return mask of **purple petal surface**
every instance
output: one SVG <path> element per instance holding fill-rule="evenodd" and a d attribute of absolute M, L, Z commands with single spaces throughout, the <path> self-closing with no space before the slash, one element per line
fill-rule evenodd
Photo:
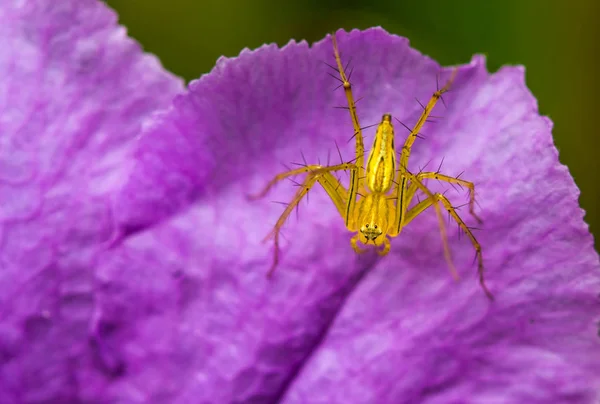
<path fill-rule="evenodd" d="M 81 395 L 84 370 L 90 366 L 88 333 L 95 310 L 94 276 L 92 258 L 99 245 L 110 240 L 115 229 L 110 197 L 123 183 L 123 156 L 151 112 L 168 105 L 174 95 L 184 90 L 182 81 L 164 71 L 155 57 L 142 54 L 138 44 L 127 37 L 124 28 L 116 26 L 116 15 L 102 3 L 88 0 L 42 1 L 20 1 L 8 0 L 0 6 L 0 388 L 0 403 L 29 403 L 72 402 L 93 399 Z"/>
<path fill-rule="evenodd" d="M 14 146 L 2 160 L 2 251 L 0 349 L 0 402 L 230 403 L 308 402 L 381 403 L 420 402 L 595 402 L 599 386 L 600 340 L 597 335 L 600 266 L 577 202 L 577 191 L 566 169 L 558 163 L 549 121 L 540 117 L 519 68 L 508 68 L 489 76 L 480 57 L 461 69 L 453 91 L 445 97 L 448 109 L 435 108 L 445 119 L 425 127 L 426 140 L 416 143 L 410 167 L 414 172 L 431 159 L 433 168 L 445 157 L 442 171 L 475 181 L 485 229 L 476 234 L 483 245 L 488 281 L 497 301 L 490 303 L 477 285 L 469 240 L 451 237 L 452 252 L 463 279 L 457 283 L 448 275 L 433 211 L 416 219 L 392 244 L 392 252 L 384 259 L 353 254 L 341 219 L 322 190 L 311 191 L 309 203 L 286 225 L 281 264 L 272 280 L 264 278 L 272 258 L 271 246 L 259 243 L 281 211 L 268 200 L 288 201 L 296 188 L 284 181 L 263 201 L 248 202 L 244 196 L 258 190 L 289 161 L 323 162 L 339 143 L 345 160 L 353 159 L 352 126 L 347 111 L 330 108 L 345 101 L 322 61 L 333 62 L 328 38 L 310 48 L 304 43 L 242 52 L 239 58 L 222 60 L 161 113 L 149 115 L 182 89 L 179 83 L 142 55 L 114 24 L 114 16 L 94 2 L 67 2 L 71 9 L 11 8 L 0 12 L 0 22 L 18 20 L 21 24 L 0 24 L 0 38 L 34 43 L 32 47 L 13 46 L 12 53 L 0 54 L 0 72 L 11 78 L 28 70 L 13 63 L 24 60 L 23 49 L 45 54 L 19 82 L 40 90 L 20 94 L 2 81 L 0 124 L 11 146 L 28 139 L 24 151 Z M 374 30 L 337 34 L 344 59 L 355 59 L 353 78 L 362 126 L 376 123 L 386 111 L 412 126 L 422 110 L 413 97 L 425 102 L 434 90 L 438 64 L 409 48 L 407 40 Z M 83 72 L 74 69 L 79 41 L 97 50 Z M 55 46 L 59 28 L 84 20 L 81 30 L 70 29 L 63 46 Z M 448 193 L 457 206 L 465 195 Z M 374 130 L 365 130 L 369 144 Z"/>

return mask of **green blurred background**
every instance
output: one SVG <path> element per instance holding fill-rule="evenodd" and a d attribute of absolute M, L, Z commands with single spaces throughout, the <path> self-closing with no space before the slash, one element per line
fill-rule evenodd
<path fill-rule="evenodd" d="M 598 68 L 600 31 L 597 21 L 600 10 L 600 3 L 593 0 L 522 0 L 413 1 L 384 0 L 367 3 L 355 0 L 333 0 L 290 2 L 270 0 L 237 1 L 197 0 L 105 0 L 119 14 L 121 23 L 127 27 L 130 35 L 139 41 L 147 51 L 157 54 L 167 69 L 189 81 L 210 71 L 219 55 L 236 56 L 244 47 L 255 48 L 265 43 L 275 42 L 282 46 L 291 39 L 316 41 L 337 28 L 364 28 L 380 25 L 390 32 L 408 37 L 413 47 L 446 65 L 468 62 L 474 53 L 486 53 L 490 71 L 494 71 L 504 64 L 523 64 L 527 67 L 526 78 L 529 87 L 538 99 L 541 113 L 550 117 L 555 123 L 554 135 L 561 161 L 568 166 L 582 192 L 580 202 L 587 213 L 585 218 L 595 235 L 600 234 L 600 187 L 596 184 L 600 168 L 597 151 L 600 145 L 599 120 L 595 115 L 600 73 Z"/>

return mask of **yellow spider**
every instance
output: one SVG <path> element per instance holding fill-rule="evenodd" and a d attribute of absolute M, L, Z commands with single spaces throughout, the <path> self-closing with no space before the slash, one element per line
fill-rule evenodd
<path fill-rule="evenodd" d="M 281 228 L 293 210 L 316 182 L 322 186 L 342 217 L 348 230 L 356 233 L 350 240 L 352 248 L 358 253 L 366 252 L 359 245 L 375 245 L 380 256 L 386 255 L 391 249 L 390 238 L 398 236 L 406 225 L 432 205 L 437 215 L 444 248 L 444 254 L 454 278 L 459 279 L 452 263 L 440 202 L 470 239 L 476 251 L 480 284 L 488 297 L 493 301 L 493 296 L 485 285 L 481 247 L 471 231 L 457 213 L 448 199 L 440 193 L 433 193 L 421 182 L 426 179 L 434 179 L 468 187 L 470 196 L 469 212 L 478 222 L 482 221 L 474 212 L 475 194 L 474 183 L 436 172 L 421 172 L 415 175 L 408 171 L 408 161 L 413 143 L 437 102 L 450 87 L 457 73 L 455 68 L 447 83 L 433 94 L 401 149 L 399 165 L 397 163 L 394 142 L 394 130 L 391 113 L 384 114 L 377 128 L 375 138 L 365 168 L 364 163 L 364 143 L 350 82 L 344 70 L 338 50 L 335 34 L 331 34 L 333 49 L 340 81 L 345 92 L 354 129 L 356 142 L 355 161 L 330 166 L 308 165 L 276 175 L 261 192 L 250 197 L 254 199 L 263 197 L 275 184 L 283 179 L 303 173 L 307 176 L 265 240 L 274 239 L 274 261 L 267 275 L 272 274 L 279 262 L 279 236 Z M 331 172 L 350 171 L 350 182 L 347 190 Z M 427 198 L 408 208 L 418 190 L 422 191 Z"/>

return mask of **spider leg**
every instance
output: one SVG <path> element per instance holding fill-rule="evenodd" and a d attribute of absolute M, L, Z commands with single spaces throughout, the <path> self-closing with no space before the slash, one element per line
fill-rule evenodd
<path fill-rule="evenodd" d="M 481 218 L 474 212 L 475 198 L 475 188 L 473 183 L 465 180 L 435 172 L 423 172 L 415 176 L 421 181 L 424 179 L 434 179 L 450 183 L 451 184 L 456 184 L 467 187 L 469 190 L 469 212 L 479 223 L 483 222 Z"/>
<path fill-rule="evenodd" d="M 450 78 L 442 88 L 434 92 L 428 103 L 424 106 L 423 111 L 420 117 L 407 138 L 401 151 L 401 155 L 399 167 L 408 167 L 408 161 L 412 146 L 418 136 L 420 131 L 430 115 L 433 109 L 442 95 L 448 91 L 455 78 L 458 71 L 456 67 L 452 72 Z"/>
<path fill-rule="evenodd" d="M 349 110 L 353 125 L 355 141 L 355 158 L 354 162 L 356 169 L 351 172 L 349 189 L 350 188 L 348 203 L 348 208 L 347 212 L 353 212 L 356 204 L 356 193 L 353 194 L 352 190 L 358 191 L 361 187 L 364 176 L 364 158 L 365 150 L 363 137 L 356 110 L 356 103 L 352 91 L 352 87 L 341 60 L 336 38 L 335 33 L 331 35 L 335 60 L 347 101 Z M 346 224 L 348 227 L 348 217 L 346 217 Z"/>
<path fill-rule="evenodd" d="M 343 186 L 331 172 L 351 169 L 352 173 L 357 169 L 353 164 L 347 163 L 343 164 L 326 167 L 320 167 L 309 172 L 306 178 L 297 191 L 292 200 L 286 207 L 269 234 L 265 237 L 263 242 L 273 238 L 274 242 L 274 258 L 273 263 L 267 275 L 271 276 L 278 264 L 279 258 L 279 235 L 282 227 L 294 209 L 303 198 L 317 182 L 322 186 L 336 207 L 341 216 L 348 222 L 352 215 L 348 213 L 349 200 L 349 196 L 355 196 L 357 192 L 352 190 L 348 191 Z M 353 228 L 353 223 L 347 226 L 351 231 Z M 284 178 L 287 173 L 280 174 Z"/>
<path fill-rule="evenodd" d="M 423 200 L 407 211 L 404 225 L 408 224 L 416 217 L 432 205 L 436 205 L 438 201 L 442 203 L 446 209 L 470 239 L 476 252 L 476 256 L 478 263 L 478 271 L 480 284 L 489 299 L 494 300 L 493 296 L 485 284 L 482 251 L 481 246 L 471 231 L 457 213 L 447 198 L 441 194 L 437 193 L 432 195 L 434 197 Z"/>
<path fill-rule="evenodd" d="M 300 174 L 314 172 L 324 167 L 320 165 L 307 165 L 300 168 L 291 170 L 278 174 L 271 179 L 263 189 L 259 192 L 248 196 L 249 200 L 254 200 L 259 199 L 265 196 L 275 184 L 284 179 Z M 348 162 L 347 166 L 349 167 L 354 166 Z M 339 167 L 344 164 L 339 164 L 341 165 L 331 166 L 332 167 Z M 350 168 L 341 168 L 339 170 L 348 169 Z"/>
<path fill-rule="evenodd" d="M 419 135 L 419 132 L 427 120 L 438 101 L 444 93 L 448 91 L 455 78 L 458 70 L 454 69 L 451 74 L 450 78 L 443 87 L 435 92 L 430 99 L 426 106 L 423 106 L 423 112 L 407 138 L 402 149 L 395 182 L 396 200 L 394 225 L 390 232 L 395 235 L 399 234 L 403 226 L 405 213 L 408 207 L 407 199 L 409 202 L 411 197 L 408 192 L 408 186 L 409 174 L 407 168 L 412 146 Z M 449 261 L 450 254 L 448 249 L 446 257 Z M 418 178 L 416 183 L 420 183 L 420 178 Z M 413 188 L 413 194 L 417 189 Z"/>
<path fill-rule="evenodd" d="M 444 250 L 444 255 L 449 267 L 451 273 L 455 279 L 458 279 L 458 274 L 452 260 L 451 252 L 448 241 L 445 223 L 439 203 L 439 199 L 413 174 L 405 170 L 398 187 L 398 197 L 397 206 L 404 212 L 400 214 L 396 211 L 396 220 L 403 220 L 399 223 L 395 222 L 393 227 L 389 233 L 390 237 L 397 236 L 401 231 L 414 217 L 408 218 L 409 212 L 414 211 L 414 207 L 408 210 L 408 207 L 417 190 L 421 190 L 428 198 L 420 203 L 429 201 L 429 205 L 434 207 L 437 216 Z M 408 186 L 406 180 L 410 182 Z"/>

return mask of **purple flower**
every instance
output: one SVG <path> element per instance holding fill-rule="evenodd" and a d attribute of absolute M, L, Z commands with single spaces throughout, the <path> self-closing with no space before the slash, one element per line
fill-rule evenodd
<path fill-rule="evenodd" d="M 7 0 L 0 10 L 0 403 L 492 403 L 595 403 L 600 397 L 600 340 L 596 323 L 600 314 L 600 265 L 577 201 L 578 191 L 552 144 L 551 121 L 538 115 L 536 102 L 525 86 L 523 68 L 507 67 L 490 76 L 481 57 L 460 68 L 453 90 L 435 112 L 445 118 L 424 128 L 425 139 L 415 145 L 409 168 L 416 171 L 431 159 L 435 169 L 444 157 L 443 171 L 475 181 L 484 229 L 476 234 L 482 244 L 488 284 L 497 300 L 488 302 L 477 281 L 470 242 L 452 235 L 451 248 L 462 279 L 455 283 L 448 273 L 434 212 L 425 212 L 392 241 L 391 253 L 381 260 L 373 254 L 356 255 L 350 247 L 350 236 L 332 203 L 317 186 L 285 228 L 281 263 L 271 281 L 264 276 L 272 260 L 272 246 L 260 243 L 281 212 L 269 199 L 288 201 L 296 188 L 283 181 L 266 200 L 247 202 L 246 195 L 258 190 L 289 161 L 324 162 L 337 141 L 346 160 L 353 159 L 352 126 L 347 111 L 332 109 L 345 101 L 322 61 L 332 62 L 331 41 L 327 38 L 310 47 L 304 42 L 243 51 L 237 59 L 220 59 L 213 71 L 184 88 L 181 81 L 164 71 L 154 57 L 143 54 L 102 3 L 91 0 L 31 1 Z M 362 125 L 377 123 L 387 111 L 411 126 L 422 111 L 414 96 L 425 102 L 434 90 L 439 64 L 410 48 L 407 40 L 376 29 L 337 34 L 343 58 L 354 62 L 353 85 L 360 102 L 357 108 Z M 452 189 L 448 196 L 458 205 L 466 196 Z M 375 128 L 364 130 L 369 144 Z"/>

